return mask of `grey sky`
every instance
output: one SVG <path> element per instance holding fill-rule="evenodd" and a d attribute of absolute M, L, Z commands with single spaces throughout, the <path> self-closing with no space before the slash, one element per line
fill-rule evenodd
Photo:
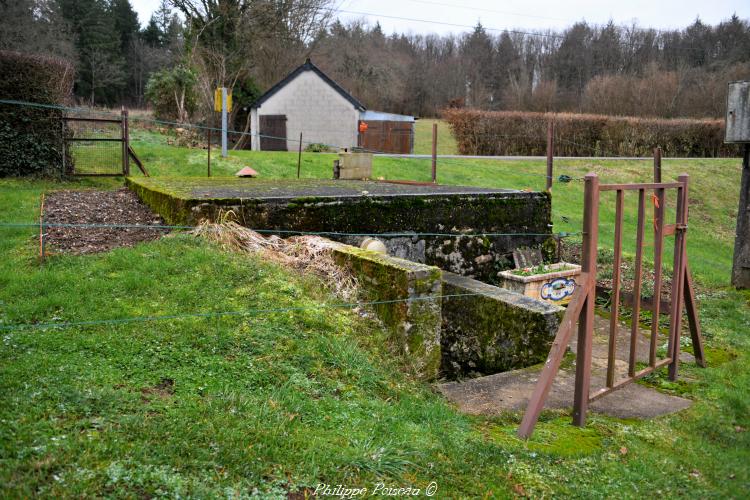
<path fill-rule="evenodd" d="M 488 28 L 560 29 L 582 19 L 595 24 L 606 23 L 610 18 L 618 24 L 628 24 L 637 21 L 640 26 L 661 29 L 683 27 L 693 22 L 697 16 L 709 24 L 715 24 L 729 17 L 734 13 L 745 19 L 750 18 L 750 1 L 716 0 L 631 0 L 609 1 L 570 0 L 566 1 L 540 0 L 467 0 L 338 0 L 338 4 L 343 12 L 338 15 L 341 19 L 363 18 L 374 24 L 377 19 L 386 33 L 396 32 L 435 33 L 463 32 L 469 29 L 454 25 L 474 26 L 478 20 Z M 160 0 L 131 0 L 142 24 L 147 22 L 151 14 L 158 6 Z M 385 16 L 391 16 L 447 23 L 443 25 L 389 18 Z M 354 12 L 380 15 L 362 15 Z"/>

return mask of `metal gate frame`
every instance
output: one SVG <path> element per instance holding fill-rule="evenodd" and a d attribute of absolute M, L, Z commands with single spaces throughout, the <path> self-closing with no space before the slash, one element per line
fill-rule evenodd
<path fill-rule="evenodd" d="M 573 425 L 585 426 L 589 403 L 629 384 L 667 365 L 670 380 L 676 380 L 678 371 L 683 301 L 686 307 L 696 362 L 699 366 L 706 367 L 693 284 L 688 268 L 686 244 L 689 175 L 679 175 L 677 182 L 667 183 L 658 182 L 635 184 L 600 184 L 597 174 L 591 173 L 584 177 L 584 209 L 581 281 L 567 308 L 518 430 L 518 435 L 523 438 L 530 438 L 542 410 L 572 335 L 574 327 L 578 322 L 578 340 L 573 411 Z M 674 257 L 667 358 L 656 359 L 657 338 L 659 329 L 660 300 L 654 300 L 649 353 L 649 367 L 635 371 L 641 300 L 641 286 L 645 224 L 645 207 L 646 191 L 653 191 L 654 215 L 654 268 L 654 298 L 659 299 L 661 292 L 664 236 L 674 235 Z M 604 191 L 616 191 L 616 205 L 613 283 L 607 367 L 606 387 L 590 392 L 592 348 L 596 293 L 596 275 L 600 194 Z M 631 330 L 628 376 L 615 382 L 616 332 L 620 301 L 620 267 L 622 255 L 622 234 L 625 191 L 638 191 L 638 213 L 634 286 L 634 303 Z M 667 189 L 677 189 L 676 219 L 674 224 L 665 224 L 665 195 Z"/>
<path fill-rule="evenodd" d="M 129 137 L 128 110 L 123 107 L 121 111 L 121 115 L 120 119 L 108 118 L 91 118 L 62 116 L 63 126 L 62 140 L 63 144 L 63 152 L 67 151 L 68 143 L 73 142 L 121 142 L 122 171 L 119 173 L 76 173 L 74 164 L 71 174 L 77 176 L 126 176 L 130 175 L 130 168 L 129 161 L 131 154 L 134 155 L 129 145 Z M 68 121 L 85 122 L 120 124 L 120 138 L 83 138 L 67 137 L 66 131 Z M 66 170 L 66 155 L 64 152 L 63 157 L 63 174 Z"/>

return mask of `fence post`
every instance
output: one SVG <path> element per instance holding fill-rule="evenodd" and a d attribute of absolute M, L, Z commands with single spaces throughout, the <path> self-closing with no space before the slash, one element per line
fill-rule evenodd
<path fill-rule="evenodd" d="M 298 153 L 297 173 L 297 177 L 299 180 L 300 176 L 301 163 L 302 145 L 302 132 L 300 132 L 299 142 Z"/>
<path fill-rule="evenodd" d="M 62 156 L 62 169 L 61 176 L 67 176 L 67 164 L 66 160 L 67 152 L 66 129 L 66 122 L 64 113 L 61 120 L 61 124 Z"/>
<path fill-rule="evenodd" d="M 551 118 L 548 123 L 547 138 L 547 164 L 546 185 L 546 189 L 548 192 L 552 190 L 553 168 L 554 140 L 554 123 Z"/>
<path fill-rule="evenodd" d="M 739 289 L 745 289 L 750 288 L 750 144 L 744 144 L 739 204 L 736 228 L 731 281 L 732 285 Z"/>
<path fill-rule="evenodd" d="M 680 341 L 682 314 L 682 307 L 684 296 L 684 288 L 686 277 L 686 237 L 688 205 L 688 191 L 689 175 L 683 174 L 678 177 L 678 181 L 683 185 L 678 191 L 678 195 L 676 207 L 675 241 L 673 271 L 673 277 L 670 318 L 670 333 L 668 341 L 668 356 L 672 358 L 668 371 L 669 380 L 676 381 L 679 362 Z"/>
<path fill-rule="evenodd" d="M 207 140 L 208 144 L 207 149 L 207 176 L 211 178 L 211 142 L 212 128 L 210 125 L 208 129 Z"/>
<path fill-rule="evenodd" d="M 654 179 L 653 179 L 655 183 L 662 183 L 662 151 L 660 147 L 656 147 L 654 150 Z"/>
<path fill-rule="evenodd" d="M 438 127 L 437 123 L 433 123 L 432 134 L 432 184 L 437 182 L 437 132 Z"/>
<path fill-rule="evenodd" d="M 589 402 L 594 314 L 595 298 L 595 281 L 588 291 L 578 324 L 578 333 L 575 387 L 573 413 L 573 424 L 579 426 L 584 426 Z M 597 253 L 598 245 L 599 180 L 595 173 L 590 173 L 585 176 L 584 198 L 583 243 L 582 250 L 581 271 L 594 280 L 596 279 Z"/>
<path fill-rule="evenodd" d="M 40 197 L 40 205 L 39 226 L 40 234 L 39 238 L 40 242 L 40 263 L 43 264 L 45 260 L 46 246 L 46 228 L 44 220 L 44 193 L 42 193 Z"/>
<path fill-rule="evenodd" d="M 128 114 L 128 110 L 123 106 L 121 110 L 121 118 L 122 122 L 121 126 L 122 152 L 123 171 L 124 175 L 128 176 L 130 175 L 129 156 L 129 133 Z"/>

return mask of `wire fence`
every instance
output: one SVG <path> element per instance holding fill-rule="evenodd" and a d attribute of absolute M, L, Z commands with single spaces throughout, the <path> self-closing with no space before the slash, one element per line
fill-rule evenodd
<path fill-rule="evenodd" d="M 457 294 L 442 294 L 383 300 L 365 300 L 336 303 L 323 303 L 307 306 L 260 308 L 250 308 L 241 310 L 193 312 L 165 315 L 149 315 L 76 321 L 42 322 L 0 324 L 0 331 L 39 330 L 53 330 L 102 326 L 110 326 L 135 323 L 190 319 L 205 319 L 225 317 L 240 317 L 272 315 L 284 313 L 326 309 L 351 309 L 401 303 L 439 300 L 482 295 L 481 293 L 461 293 Z M 563 238 L 574 236 L 580 233 L 524 233 L 512 232 L 504 233 L 482 232 L 447 233 L 417 232 L 396 232 L 378 233 L 356 232 L 311 231 L 273 229 L 253 229 L 256 233 L 267 234 L 328 236 L 385 237 L 479 237 L 531 236 Z M 40 228 L 41 251 L 44 252 L 46 228 L 98 229 L 102 228 L 117 229 L 192 230 L 195 226 L 183 225 L 145 224 L 68 223 L 51 223 L 44 220 L 43 211 L 44 197 L 40 203 L 40 222 L 0 222 L 0 229 Z"/>
<path fill-rule="evenodd" d="M 182 138 L 188 147 L 205 149 L 216 146 L 220 139 L 221 128 L 203 124 L 185 123 L 134 115 L 129 117 L 129 121 L 141 123 L 145 128 L 154 127 L 164 127 L 169 130 L 173 145 L 181 145 L 180 131 L 192 131 L 196 137 Z M 122 161 L 118 143 L 82 142 L 73 146 L 73 158 L 82 173 L 111 172 L 118 161 Z M 247 146 L 252 138 L 264 138 L 300 145 L 303 152 L 309 147 L 314 149 L 321 148 L 334 151 L 352 148 L 352 145 L 328 144 L 310 138 L 285 137 L 260 133 L 256 131 L 228 130 L 227 134 L 233 144 L 243 143 Z M 49 108 L 57 109 L 78 118 L 121 120 L 121 115 L 108 110 L 33 103 L 13 100 L 0 100 L 0 104 Z M 105 127 L 100 124 L 86 124 L 82 122 L 69 128 L 77 138 L 85 138 L 87 134 L 98 134 L 97 138 L 108 140 L 115 139 L 116 125 Z M 581 176 L 570 172 L 540 173 L 514 169 L 511 174 L 544 179 L 547 187 L 554 183 L 565 183 L 575 180 L 582 180 Z M 499 141 L 519 140 L 539 142 L 540 154 L 545 146 L 547 139 L 540 134 L 488 134 Z M 458 156 L 437 155 L 435 159 L 442 165 L 454 165 L 466 167 L 468 161 L 480 159 L 500 159 L 504 157 Z M 433 161 L 432 155 L 415 155 L 397 154 L 373 149 L 355 148 L 358 151 L 397 158 L 407 158 L 413 161 Z M 554 140 L 574 145 L 594 155 L 599 153 L 597 147 L 572 140 L 555 133 Z M 652 160 L 652 157 L 610 157 L 592 156 L 585 158 L 608 160 Z M 510 159 L 542 159 L 544 156 L 511 156 Z M 558 157 L 554 160 L 577 159 L 581 157 Z M 136 142 L 143 140 L 136 135 L 131 141 Z M 318 130 L 323 134 L 327 130 Z"/>
<path fill-rule="evenodd" d="M 58 329 L 81 327 L 116 325 L 122 324 L 185 319 L 205 319 L 234 316 L 240 317 L 278 314 L 288 312 L 295 312 L 325 309 L 351 309 L 409 302 L 419 302 L 484 295 L 481 293 L 464 293 L 455 294 L 420 296 L 399 299 L 370 301 L 361 301 L 341 303 L 325 303 L 308 306 L 269 308 L 252 308 L 236 311 L 217 311 L 186 313 L 170 315 L 142 316 L 81 321 L 34 323 L 16 323 L 4 325 L 0 324 L 0 331 Z"/>

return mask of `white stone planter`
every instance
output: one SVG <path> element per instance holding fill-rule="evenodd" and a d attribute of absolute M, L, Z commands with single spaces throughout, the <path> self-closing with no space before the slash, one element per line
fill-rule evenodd
<path fill-rule="evenodd" d="M 559 305 L 565 305 L 569 302 L 574 291 L 578 284 L 578 280 L 582 270 L 579 265 L 561 262 L 554 264 L 546 265 L 550 272 L 526 276 L 513 274 L 513 270 L 501 271 L 498 276 L 502 279 L 502 287 L 530 297 Z M 564 269 L 558 271 L 555 269 Z"/>

